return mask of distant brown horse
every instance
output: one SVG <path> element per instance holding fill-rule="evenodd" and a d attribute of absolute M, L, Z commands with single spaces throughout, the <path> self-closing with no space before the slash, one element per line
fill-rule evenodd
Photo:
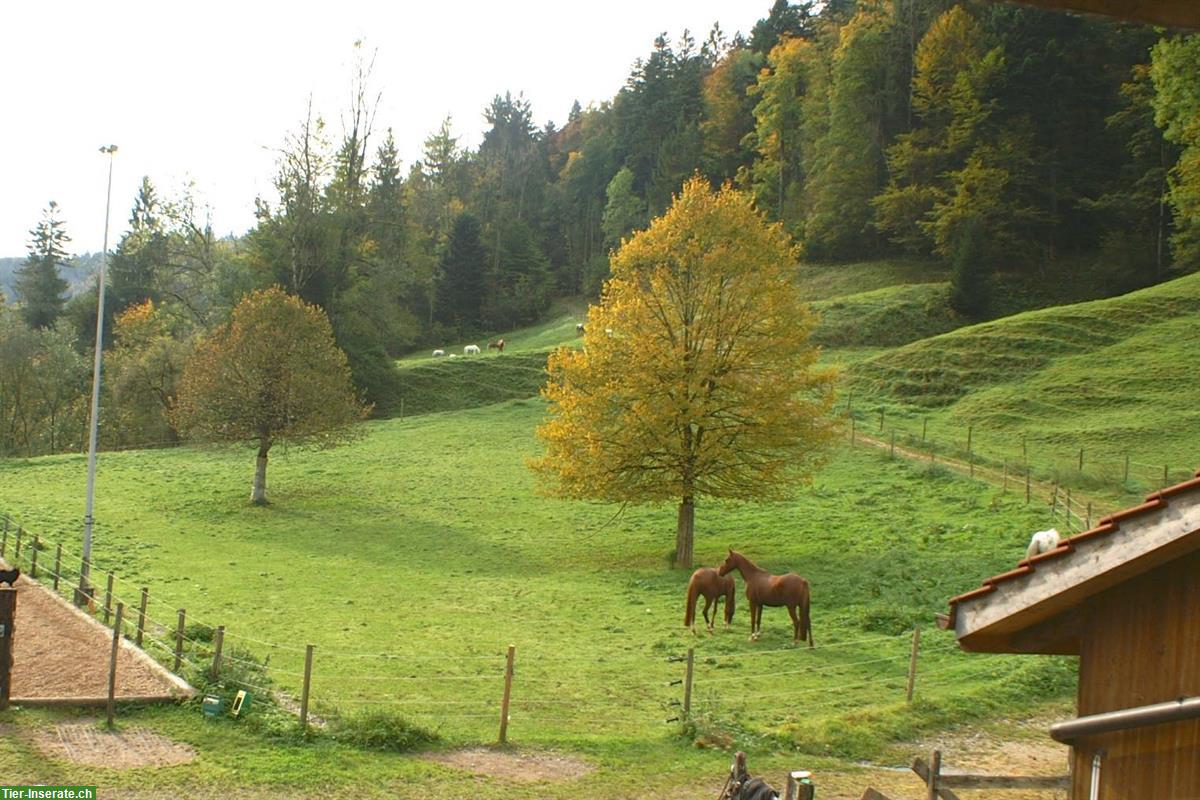
<path fill-rule="evenodd" d="M 743 555 L 730 549 L 729 554 L 718 570 L 723 577 L 735 569 L 740 572 L 746 587 L 746 595 L 750 605 L 751 625 L 751 641 L 760 637 L 762 610 L 764 606 L 787 606 L 794 625 L 794 641 L 808 640 L 809 647 L 814 647 L 810 618 L 810 591 L 808 581 L 794 573 L 776 576 L 759 567 Z"/>
<path fill-rule="evenodd" d="M 732 578 L 719 575 L 717 569 L 705 567 L 696 570 L 690 578 L 687 589 L 687 602 L 685 616 L 685 627 L 689 627 L 695 635 L 695 612 L 698 598 L 701 594 L 706 599 L 703 614 L 709 632 L 714 629 L 716 617 L 715 608 L 710 621 L 709 610 L 723 597 L 725 601 L 724 621 L 727 627 L 732 621 L 735 602 L 735 583 Z"/>
<path fill-rule="evenodd" d="M 494 341 L 489 341 L 487 345 L 487 350 L 496 349 L 501 353 L 503 352 L 505 345 L 505 340 L 502 338 Z"/>

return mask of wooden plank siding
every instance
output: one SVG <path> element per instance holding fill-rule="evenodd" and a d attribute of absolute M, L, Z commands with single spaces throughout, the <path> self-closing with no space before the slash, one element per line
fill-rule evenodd
<path fill-rule="evenodd" d="M 1086 603 L 1087 626 L 1081 642 L 1078 700 L 1078 714 L 1084 716 L 1200 695 L 1200 553 L 1192 553 L 1097 595 Z M 1200 720 L 1188 720 L 1081 738 L 1074 743 L 1072 800 L 1088 800 L 1092 756 L 1100 747 L 1106 751 L 1101 772 L 1100 800 L 1200 800 Z"/>

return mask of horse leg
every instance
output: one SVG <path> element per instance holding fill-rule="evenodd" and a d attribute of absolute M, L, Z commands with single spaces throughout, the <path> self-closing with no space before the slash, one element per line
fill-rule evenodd
<path fill-rule="evenodd" d="M 752 629 L 751 636 L 751 641 L 756 641 L 761 634 L 761 618 L 763 606 L 760 604 L 751 604 L 751 625 Z"/>
<path fill-rule="evenodd" d="M 794 631 L 794 642 L 798 642 L 801 641 L 801 620 L 795 605 L 788 605 L 787 607 L 793 623 Z"/>
<path fill-rule="evenodd" d="M 703 615 L 706 622 L 706 629 L 711 633 L 716 614 L 713 613 L 710 620 L 710 610 L 714 603 L 713 599 L 706 596 L 705 599 L 705 606 L 703 611 Z"/>

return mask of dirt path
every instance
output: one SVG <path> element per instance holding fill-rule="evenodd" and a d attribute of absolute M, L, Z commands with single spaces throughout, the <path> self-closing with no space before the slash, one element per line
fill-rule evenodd
<path fill-rule="evenodd" d="M 964 475 L 1019 493 L 1026 491 L 1024 477 L 1016 473 L 1006 474 L 997 469 L 940 455 L 932 459 L 928 453 L 858 433 L 855 437 L 855 443 L 882 450 L 887 450 L 910 460 L 934 463 Z M 1091 521 L 1094 525 L 1102 516 L 1117 510 L 1109 501 L 1094 498 L 1075 491 L 1070 512 L 1072 518 L 1067 530 L 1076 532 L 1082 531 L 1088 521 L 1081 512 L 1088 506 L 1092 507 Z M 1066 495 L 1056 491 L 1056 485 L 1032 479 L 1029 484 L 1031 497 L 1035 500 L 1044 500 L 1049 504 L 1054 501 L 1054 513 L 1062 513 L 1066 505 Z"/>
<path fill-rule="evenodd" d="M 47 587 L 23 575 L 16 582 L 17 608 L 14 630 L 14 660 L 10 696 L 15 703 L 25 699 L 66 698 L 107 698 L 112 636 L 111 630 L 77 610 Z M 151 666 L 146 656 L 127 642 L 122 642 L 117 661 L 116 698 L 177 696 L 182 687 L 171 682 L 164 670 Z"/>

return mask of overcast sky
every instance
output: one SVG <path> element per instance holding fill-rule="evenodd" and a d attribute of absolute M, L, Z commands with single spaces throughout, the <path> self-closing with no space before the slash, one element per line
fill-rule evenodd
<path fill-rule="evenodd" d="M 23 256 L 31 229 L 50 200 L 59 202 L 74 253 L 101 250 L 107 160 L 98 147 L 116 143 L 109 242 L 111 248 L 125 229 L 140 177 L 148 174 L 163 195 L 174 195 L 189 181 L 210 209 L 217 234 L 241 233 L 253 224 L 253 198 L 271 195 L 275 150 L 302 119 L 309 98 L 339 136 L 339 115 L 348 103 L 356 39 L 377 53 L 372 86 L 383 93 L 376 130 L 392 127 L 405 167 L 419 156 L 422 141 L 449 114 L 461 144 L 476 146 L 483 131 L 482 110 L 495 94 L 525 92 L 539 126 L 550 120 L 562 125 L 575 98 L 584 106 L 613 97 L 636 59 L 649 53 L 654 37 L 665 30 L 674 41 L 685 27 L 702 41 L 715 21 L 729 35 L 749 28 L 769 10 L 770 0 L 611 0 L 596 4 L 571 1 L 445 2 L 276 2 L 209 0 L 203 3 L 6 0 L 0 12 L 0 256 Z"/>

